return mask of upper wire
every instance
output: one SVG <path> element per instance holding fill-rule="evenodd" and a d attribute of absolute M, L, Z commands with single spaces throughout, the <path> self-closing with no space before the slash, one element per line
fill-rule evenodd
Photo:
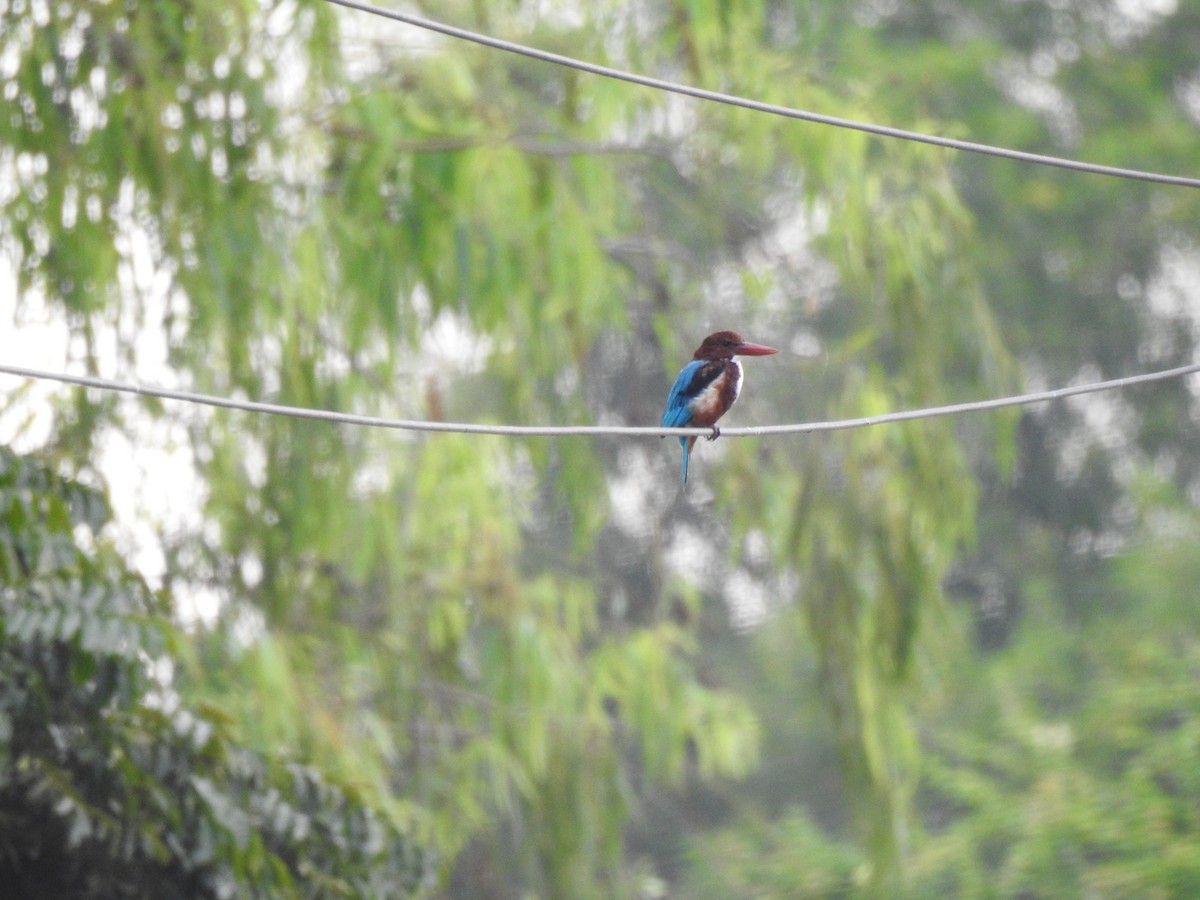
<path fill-rule="evenodd" d="M 458 39 L 538 60 L 655 89 L 780 116 L 864 132 L 875 135 L 1075 171 L 1176 186 L 1200 188 L 1200 178 L 1165 174 L 1098 164 L 933 135 L 782 106 L 642 75 L 562 55 L 435 21 L 424 17 L 382 8 L 359 0 L 325 0 L 332 4 L 386 18 Z"/>
<path fill-rule="evenodd" d="M 539 437 L 554 436 L 709 436 L 714 433 L 712 428 L 677 428 L 642 426 L 528 426 L 463 423 L 378 417 L 220 397 L 198 393 L 135 385 L 94 377 L 51 372 L 16 366 L 0 365 L 0 373 L 33 379 L 50 380 L 85 387 L 243 411 L 341 424 L 412 431 Z M 1115 379 L 1013 396 L 832 421 L 775 425 L 721 428 L 720 434 L 726 436 L 749 436 L 825 432 L 1038 403 L 1089 393 L 1123 388 L 1200 372 L 1200 362 L 1188 365 Z"/>

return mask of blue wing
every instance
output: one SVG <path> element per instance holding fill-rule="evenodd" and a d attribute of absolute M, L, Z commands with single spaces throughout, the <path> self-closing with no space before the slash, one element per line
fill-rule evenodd
<path fill-rule="evenodd" d="M 706 384 L 695 385 L 696 375 L 705 364 L 704 360 L 693 360 L 684 367 L 677 377 L 669 393 L 666 407 L 660 425 L 664 427 L 686 427 L 691 420 L 692 413 L 689 407 L 690 402 Z"/>
<path fill-rule="evenodd" d="M 706 360 L 693 360 L 682 369 L 671 388 L 661 423 L 662 427 L 687 427 L 691 422 L 693 417 L 690 402 L 707 387 L 721 370 L 717 367 L 707 367 Z M 680 437 L 679 441 L 682 449 L 682 466 L 681 473 L 684 486 L 687 482 L 690 451 L 694 438 Z"/>

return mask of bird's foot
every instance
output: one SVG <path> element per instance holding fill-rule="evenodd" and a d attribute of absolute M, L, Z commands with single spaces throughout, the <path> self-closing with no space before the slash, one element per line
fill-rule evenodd
<path fill-rule="evenodd" d="M 719 437 L 720 433 L 720 429 L 715 425 L 713 425 L 711 434 L 706 437 L 706 441 L 715 441 Z"/>

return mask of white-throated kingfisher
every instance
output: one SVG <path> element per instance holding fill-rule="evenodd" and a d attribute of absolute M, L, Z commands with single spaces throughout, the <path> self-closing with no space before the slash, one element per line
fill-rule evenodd
<path fill-rule="evenodd" d="M 715 440 L 719 433 L 716 423 L 731 407 L 739 395 L 742 381 L 742 368 L 734 358 L 738 355 L 759 356 L 775 354 L 777 349 L 747 342 L 735 331 L 720 331 L 706 337 L 694 354 L 692 360 L 682 369 L 671 388 L 661 423 L 663 427 L 713 427 L 708 440 Z M 690 452 L 696 440 L 695 436 L 678 438 L 682 448 L 682 481 L 687 483 Z"/>

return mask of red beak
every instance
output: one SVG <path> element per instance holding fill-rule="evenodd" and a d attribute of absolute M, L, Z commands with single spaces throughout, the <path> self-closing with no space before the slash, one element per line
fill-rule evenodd
<path fill-rule="evenodd" d="M 778 353 L 778 349 L 762 345 L 746 342 L 742 342 L 735 350 L 735 355 L 756 356 L 770 355 Z"/>

